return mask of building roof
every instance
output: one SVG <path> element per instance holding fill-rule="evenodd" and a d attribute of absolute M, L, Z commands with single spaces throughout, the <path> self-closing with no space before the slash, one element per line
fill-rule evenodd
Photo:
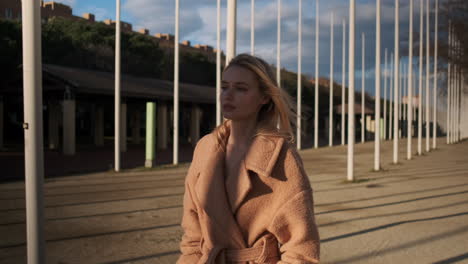
<path fill-rule="evenodd" d="M 114 73 L 85 69 L 46 64 L 43 64 L 43 72 L 51 75 L 55 78 L 62 80 L 74 88 L 73 91 L 79 94 L 89 94 L 114 95 L 115 86 Z M 147 98 L 165 100 L 172 100 L 174 91 L 173 82 L 152 78 L 137 77 L 123 74 L 121 76 L 121 96 L 133 98 Z M 215 87 L 206 86 L 183 83 L 179 83 L 179 97 L 180 101 L 200 103 L 215 103 L 216 93 Z"/>

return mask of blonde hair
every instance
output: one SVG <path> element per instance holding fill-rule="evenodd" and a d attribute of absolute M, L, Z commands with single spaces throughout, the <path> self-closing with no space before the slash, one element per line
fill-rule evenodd
<path fill-rule="evenodd" d="M 260 92 L 270 98 L 269 102 L 261 107 L 257 116 L 257 124 L 255 133 L 253 137 L 260 136 L 270 136 L 283 137 L 288 141 L 292 143 L 294 142 L 293 126 L 295 126 L 296 108 L 290 95 L 284 90 L 278 87 L 275 75 L 271 67 L 262 59 L 258 57 L 243 53 L 238 55 L 232 59 L 227 67 L 223 70 L 223 74 L 231 67 L 236 66 L 250 70 L 258 80 Z M 231 120 L 225 120 L 213 130 L 215 135 L 218 145 L 224 152 L 230 130 Z M 279 129 L 276 127 L 279 121 Z"/>

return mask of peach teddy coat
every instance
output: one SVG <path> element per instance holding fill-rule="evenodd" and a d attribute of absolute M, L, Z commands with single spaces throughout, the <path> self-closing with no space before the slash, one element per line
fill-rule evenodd
<path fill-rule="evenodd" d="M 222 252 L 226 249 L 242 249 L 260 247 L 274 240 L 274 250 L 263 248 L 261 257 L 235 263 L 275 263 L 279 264 L 294 263 L 306 264 L 319 262 L 320 245 L 318 229 L 315 221 L 312 189 L 299 155 L 294 146 L 281 137 L 255 137 L 240 164 L 239 174 L 235 182 L 227 184 L 224 179 L 225 152 L 217 147 L 214 132 L 201 138 L 195 148 L 193 159 L 186 177 L 183 207 L 182 227 L 184 232 L 180 245 L 181 254 L 177 262 L 179 264 L 202 264 L 234 263 L 228 260 Z"/>

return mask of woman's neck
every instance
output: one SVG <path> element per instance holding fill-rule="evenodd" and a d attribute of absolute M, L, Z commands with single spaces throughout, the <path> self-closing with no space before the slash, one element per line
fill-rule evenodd
<path fill-rule="evenodd" d="M 255 133 L 256 125 L 256 119 L 251 119 L 253 120 L 249 120 L 235 121 L 231 120 L 230 128 L 230 132 L 227 144 L 231 146 L 242 147 L 247 147 Z"/>

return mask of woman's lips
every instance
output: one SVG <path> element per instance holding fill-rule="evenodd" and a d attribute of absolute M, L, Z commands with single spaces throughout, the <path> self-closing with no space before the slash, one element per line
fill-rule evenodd
<path fill-rule="evenodd" d="M 236 107 L 235 107 L 231 105 L 224 105 L 223 107 L 223 111 L 229 112 L 235 110 Z"/>

